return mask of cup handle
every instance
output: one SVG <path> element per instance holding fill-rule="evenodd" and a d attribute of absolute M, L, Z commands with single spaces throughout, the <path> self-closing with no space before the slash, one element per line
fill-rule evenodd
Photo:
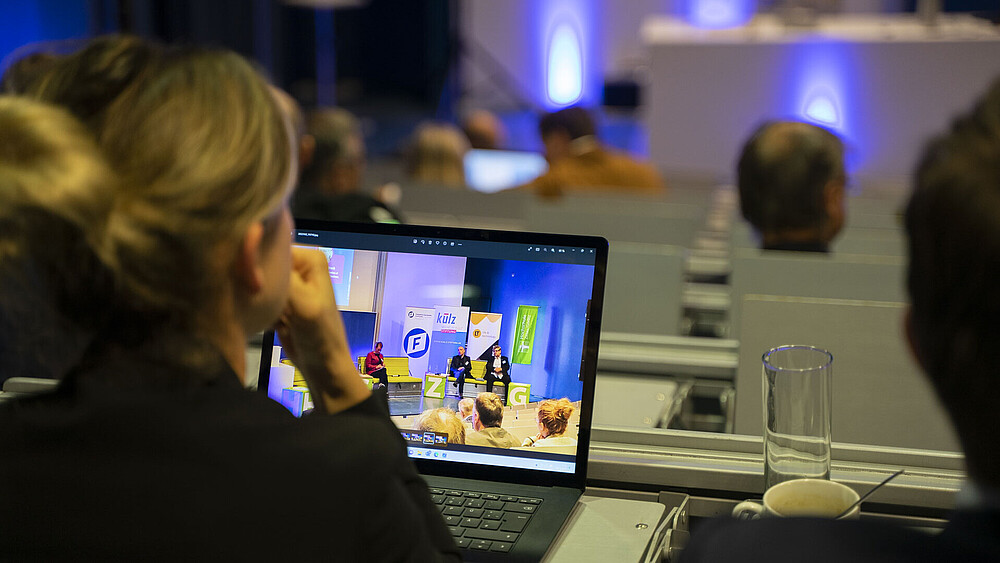
<path fill-rule="evenodd" d="M 763 505 L 749 501 L 744 501 L 735 506 L 732 512 L 732 517 L 741 520 L 750 520 L 759 518 L 763 511 Z"/>

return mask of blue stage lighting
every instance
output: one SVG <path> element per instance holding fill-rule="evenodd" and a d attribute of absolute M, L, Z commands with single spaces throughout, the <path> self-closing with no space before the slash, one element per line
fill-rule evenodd
<path fill-rule="evenodd" d="M 791 51 L 786 76 L 789 81 L 791 98 L 789 110 L 801 119 L 830 129 L 842 135 L 850 133 L 853 120 L 850 91 L 852 87 L 849 53 L 840 42 L 813 38 L 796 45 Z"/>
<path fill-rule="evenodd" d="M 578 32 L 566 21 L 555 26 L 551 35 L 549 42 L 547 65 L 547 94 L 549 101 L 558 106 L 567 106 L 579 101 L 583 93 L 583 65 L 581 44 Z"/>
<path fill-rule="evenodd" d="M 840 40 L 814 36 L 803 39 L 790 49 L 784 67 L 783 98 L 779 106 L 785 116 L 809 122 L 831 130 L 843 139 L 848 149 L 845 155 L 845 164 L 849 175 L 856 170 L 863 167 L 868 157 L 870 139 L 880 122 L 868 113 L 865 99 L 870 93 L 865 91 L 864 77 L 859 71 L 865 69 L 850 43 Z"/>
<path fill-rule="evenodd" d="M 718 29 L 734 27 L 746 24 L 753 16 L 755 5 L 755 0 L 688 0 L 688 20 L 690 24 L 696 27 L 708 29 Z"/>
<path fill-rule="evenodd" d="M 832 97 L 829 93 L 820 91 L 813 94 L 811 98 L 807 101 L 803 113 L 806 118 L 822 125 L 838 128 L 842 125 L 840 117 L 840 113 Z"/>

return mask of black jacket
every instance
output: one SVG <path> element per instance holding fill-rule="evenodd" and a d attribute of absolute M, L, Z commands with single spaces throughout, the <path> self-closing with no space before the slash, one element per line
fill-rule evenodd
<path fill-rule="evenodd" d="M 449 368 L 451 370 L 456 370 L 460 368 L 464 368 L 463 376 L 466 376 L 470 374 L 472 366 L 470 357 L 466 355 L 464 356 L 456 355 L 452 357 Z"/>
<path fill-rule="evenodd" d="M 485 372 L 486 377 L 492 377 L 499 380 L 501 379 L 506 381 L 510 379 L 509 370 L 510 372 L 510 364 L 507 356 L 503 356 L 497 358 L 494 356 L 487 361 Z M 494 371 L 496 367 L 500 367 L 502 371 L 500 377 L 497 377 Z"/>
<path fill-rule="evenodd" d="M 333 221 L 359 222 L 366 223 L 401 223 L 402 219 L 400 213 L 365 193 L 357 192 L 333 196 L 307 189 L 302 192 L 297 192 L 293 205 L 293 213 L 296 219 L 313 219 Z"/>
<path fill-rule="evenodd" d="M 861 563 L 968 561 L 1000 561 L 1000 510 L 956 511 L 943 531 L 935 535 L 881 522 L 851 521 L 834 521 L 811 518 L 764 518 L 746 523 L 722 518 L 704 522 L 695 532 L 680 558 L 681 563 L 694 563 L 722 561 L 738 561 L 774 563 L 808 561 L 818 563 L 856 562 Z"/>
<path fill-rule="evenodd" d="M 371 398 L 337 415 L 314 414 L 298 419 L 262 394 L 245 390 L 229 365 L 211 348 L 178 361 L 180 347 L 161 346 L 130 351 L 112 347 L 90 356 L 51 394 L 0 404 L 0 559 L 64 559 L 430 561 L 460 559 L 454 542 L 406 452 L 401 436 L 378 401 Z"/>

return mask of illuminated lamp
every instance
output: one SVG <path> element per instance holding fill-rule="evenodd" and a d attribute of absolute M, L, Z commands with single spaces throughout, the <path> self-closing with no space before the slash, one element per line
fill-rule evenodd
<path fill-rule="evenodd" d="M 695 27 L 707 29 L 719 29 L 735 27 L 745 24 L 750 20 L 753 14 L 755 1 L 751 0 L 689 0 L 688 9 L 688 15 L 689 23 Z"/>
<path fill-rule="evenodd" d="M 804 116 L 808 119 L 822 125 L 837 127 L 841 125 L 840 113 L 837 106 L 832 97 L 827 93 L 823 92 L 819 92 L 812 95 L 805 104 Z"/>
<path fill-rule="evenodd" d="M 563 22 L 555 26 L 550 38 L 549 45 L 547 67 L 547 95 L 550 102 L 558 106 L 568 106 L 578 101 L 582 97 L 583 85 L 583 67 L 581 43 L 577 31 L 568 23 Z"/>

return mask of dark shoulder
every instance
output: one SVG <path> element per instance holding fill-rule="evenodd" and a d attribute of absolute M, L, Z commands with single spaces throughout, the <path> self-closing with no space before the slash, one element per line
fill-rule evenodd
<path fill-rule="evenodd" d="M 812 563 L 863 562 L 911 562 L 953 560 L 942 556 L 941 545 L 930 535 L 902 527 L 879 523 L 852 521 L 834 521 L 810 518 L 766 519 L 743 522 L 725 518 L 705 522 L 696 529 L 680 560 L 684 563 L 735 560 L 755 562 L 796 562 L 807 560 Z"/>
<path fill-rule="evenodd" d="M 330 195 L 319 193 L 308 193 L 296 198 L 293 208 L 296 218 L 356 222 L 374 222 L 397 221 L 401 219 L 397 211 L 389 207 L 369 194 L 361 192 L 354 192 L 346 194 Z"/>

